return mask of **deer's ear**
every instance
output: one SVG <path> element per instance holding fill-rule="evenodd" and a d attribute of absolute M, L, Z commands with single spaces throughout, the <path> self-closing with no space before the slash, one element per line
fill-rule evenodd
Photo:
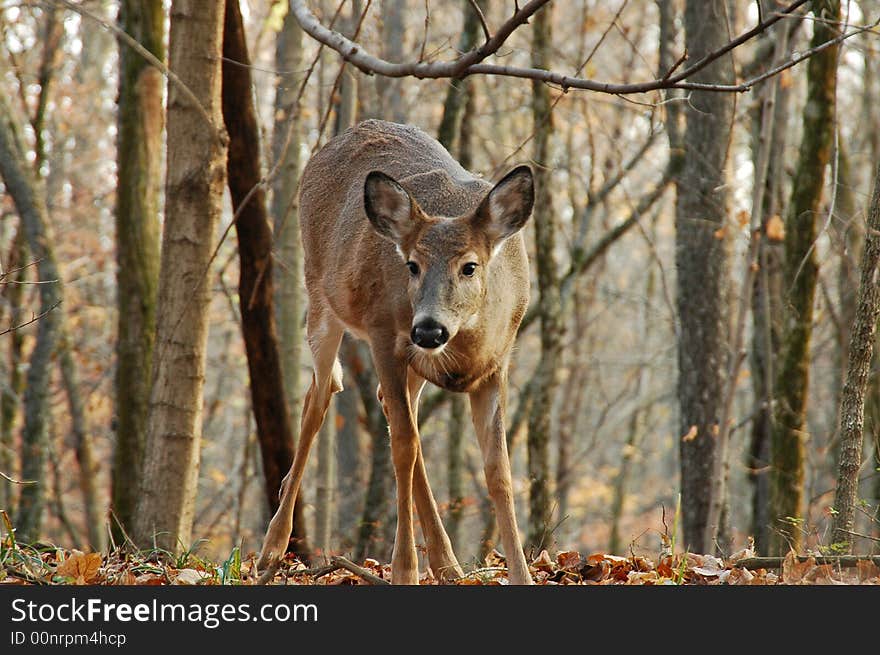
<path fill-rule="evenodd" d="M 532 170 L 526 165 L 515 168 L 497 183 L 482 202 L 474 217 L 474 225 L 485 232 L 489 238 L 493 249 L 504 240 L 522 229 L 531 214 L 534 202 L 534 184 Z"/>
<path fill-rule="evenodd" d="M 380 235 L 400 246 L 415 226 L 414 216 L 416 212 L 417 205 L 415 201 L 403 187 L 388 175 L 378 171 L 373 171 L 367 175 L 364 186 L 364 206 L 366 214 L 374 230 Z"/>

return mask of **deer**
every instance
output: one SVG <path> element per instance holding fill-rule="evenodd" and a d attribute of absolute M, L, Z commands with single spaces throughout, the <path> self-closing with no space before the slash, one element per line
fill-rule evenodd
<path fill-rule="evenodd" d="M 533 584 L 518 533 L 505 431 L 505 411 L 510 359 L 517 332 L 529 302 L 529 266 L 522 230 L 531 214 L 534 201 L 533 171 L 525 164 L 514 168 L 494 185 L 464 169 L 439 142 L 414 126 L 367 119 L 328 141 L 308 162 L 301 175 L 299 197 L 305 285 L 307 293 L 306 333 L 313 360 L 313 376 L 305 397 L 295 458 L 279 490 L 280 503 L 265 534 L 256 569 L 266 570 L 284 556 L 292 529 L 294 505 L 312 443 L 323 422 L 332 395 L 342 390 L 342 369 L 337 356 L 344 331 L 367 341 L 379 382 L 377 394 L 390 429 L 391 454 L 397 486 L 397 522 L 391 562 L 391 584 L 419 585 L 418 559 L 414 534 L 413 500 L 425 540 L 429 566 L 442 582 L 451 582 L 464 575 L 446 533 L 428 481 L 417 424 L 418 401 L 426 380 L 443 389 L 469 395 L 471 417 L 480 446 L 487 488 L 496 513 L 510 584 Z"/>

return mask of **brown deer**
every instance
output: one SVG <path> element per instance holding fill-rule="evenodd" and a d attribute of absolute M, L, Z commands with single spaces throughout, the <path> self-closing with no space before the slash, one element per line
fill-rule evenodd
<path fill-rule="evenodd" d="M 429 486 L 422 455 L 416 420 L 419 396 L 426 380 L 449 391 L 469 393 L 472 417 L 482 454 L 487 485 L 495 510 L 512 584 L 532 584 L 518 533 L 504 427 L 508 369 L 514 338 L 529 301 L 529 266 L 521 230 L 531 213 L 534 195 L 532 171 L 525 165 L 514 169 L 494 186 L 464 170 L 437 141 L 413 127 L 369 119 L 331 140 L 306 164 L 299 187 L 305 279 L 308 295 L 307 332 L 315 369 L 304 403 L 297 454 L 280 490 L 281 503 L 267 530 L 258 563 L 262 571 L 285 553 L 292 527 L 293 509 L 312 442 L 322 423 L 332 394 L 342 389 L 342 371 L 336 355 L 345 329 L 368 342 L 380 384 L 377 392 L 390 427 L 392 456 L 397 485 L 397 527 L 392 559 L 392 584 L 419 584 L 413 524 L 413 499 L 418 510 L 432 570 L 446 582 L 462 575 Z"/>

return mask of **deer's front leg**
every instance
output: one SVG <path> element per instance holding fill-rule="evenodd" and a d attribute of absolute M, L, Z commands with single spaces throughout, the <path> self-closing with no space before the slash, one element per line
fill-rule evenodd
<path fill-rule="evenodd" d="M 384 352 L 379 348 L 373 347 L 373 357 L 381 387 L 381 401 L 390 427 L 392 458 L 397 486 L 397 526 L 392 559 L 392 584 L 418 584 L 418 559 L 415 544 L 413 518 L 413 483 L 416 464 L 419 453 L 418 431 L 408 398 L 407 377 L 407 365 L 405 361 L 394 356 L 392 352 Z"/>
<path fill-rule="evenodd" d="M 480 389 L 470 393 L 471 413 L 483 456 L 486 481 L 490 497 L 494 505 L 500 534 L 508 565 L 509 580 L 511 584 L 524 585 L 533 584 L 524 555 L 516 521 L 509 459 L 506 444 L 504 421 L 506 398 L 506 364 L 502 370 L 493 375 Z"/>

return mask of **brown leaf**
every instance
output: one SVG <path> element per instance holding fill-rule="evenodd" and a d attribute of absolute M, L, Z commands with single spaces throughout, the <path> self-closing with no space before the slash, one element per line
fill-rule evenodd
<path fill-rule="evenodd" d="M 713 235 L 715 239 L 722 240 L 725 238 L 727 231 L 727 226 L 725 225 L 716 230 Z"/>
<path fill-rule="evenodd" d="M 506 566 L 506 558 L 500 553 L 494 549 L 487 554 L 484 561 L 487 567 Z"/>
<path fill-rule="evenodd" d="M 74 579 L 74 584 L 79 585 L 92 584 L 98 577 L 98 572 L 102 562 L 101 554 L 95 553 L 90 553 L 86 554 L 75 549 L 68 558 L 58 566 L 56 573 L 61 576 Z"/>
<path fill-rule="evenodd" d="M 880 567 L 873 563 L 873 561 L 865 560 L 859 560 L 857 563 L 857 569 L 860 582 L 864 582 L 874 578 L 880 577 Z"/>
<path fill-rule="evenodd" d="M 783 572 L 782 579 L 785 584 L 802 584 L 804 578 L 809 571 L 815 567 L 816 563 L 814 557 L 808 557 L 805 561 L 801 562 L 793 551 L 789 551 L 783 561 Z"/>
<path fill-rule="evenodd" d="M 728 560 L 728 562 L 732 564 L 741 560 L 754 557 L 755 553 L 751 543 L 750 546 L 742 549 L 732 554 Z"/>
<path fill-rule="evenodd" d="M 726 579 L 727 584 L 739 586 L 740 585 L 749 585 L 755 577 L 753 573 L 747 569 L 741 568 L 733 568 L 730 572 Z"/>
<path fill-rule="evenodd" d="M 611 570 L 611 565 L 603 560 L 599 560 L 598 562 L 589 563 L 580 569 L 580 573 L 583 579 L 588 582 L 597 583 L 607 579 Z"/>
<path fill-rule="evenodd" d="M 126 569 L 116 578 L 115 584 L 120 585 L 137 585 L 137 577 L 130 570 Z"/>
<path fill-rule="evenodd" d="M 141 575 L 136 577 L 136 584 L 144 586 L 160 586 L 166 584 L 163 576 L 151 573 Z"/>
<path fill-rule="evenodd" d="M 785 227 L 783 219 L 777 214 L 768 219 L 765 229 L 765 232 L 769 241 L 774 242 L 780 242 L 785 240 Z"/>
<path fill-rule="evenodd" d="M 550 571 L 553 567 L 553 562 L 548 553 L 544 548 L 539 554 L 537 558 L 531 563 L 531 567 L 540 570 Z"/>
<path fill-rule="evenodd" d="M 570 570 L 573 570 L 578 568 L 581 562 L 580 554 L 576 551 L 562 551 L 557 556 L 557 564 L 559 568 Z"/>
<path fill-rule="evenodd" d="M 200 584 L 210 577 L 206 572 L 190 568 L 186 568 L 179 571 L 173 583 L 176 585 L 196 585 Z"/>
<path fill-rule="evenodd" d="M 698 433 L 698 429 L 696 425 L 692 425 L 686 434 L 680 439 L 684 442 L 688 442 L 693 441 L 697 437 Z"/>
<path fill-rule="evenodd" d="M 804 578 L 804 583 L 820 585 L 839 585 L 844 584 L 835 573 L 837 573 L 831 564 L 824 564 L 815 566 L 807 572 Z"/>

